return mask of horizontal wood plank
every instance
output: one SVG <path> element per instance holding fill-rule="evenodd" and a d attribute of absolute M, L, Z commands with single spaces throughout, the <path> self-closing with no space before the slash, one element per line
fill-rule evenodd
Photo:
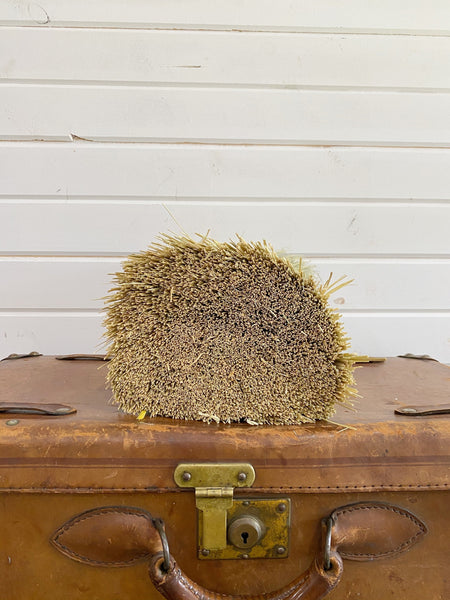
<path fill-rule="evenodd" d="M 450 205 L 405 204 L 385 205 L 358 203 L 276 203 L 179 202 L 170 205 L 170 215 L 161 203 L 153 202 L 118 203 L 100 202 L 88 204 L 76 202 L 44 203 L 36 201 L 25 203 L 0 203 L 0 253 L 80 253 L 100 254 L 109 252 L 123 254 L 144 249 L 162 232 L 170 231 L 206 234 L 209 229 L 212 237 L 221 240 L 229 239 L 238 234 L 249 240 L 265 239 L 288 252 L 309 255 L 369 254 L 420 255 L 450 257 L 449 237 Z"/>
<path fill-rule="evenodd" d="M 384 314 L 368 313 L 366 314 L 346 314 L 343 319 L 346 330 L 352 338 L 352 348 L 356 353 L 377 356 L 395 355 L 408 353 L 419 354 L 428 354 L 443 362 L 450 363 L 450 314 L 435 314 L 427 315 L 411 313 L 396 313 Z M 102 325 L 103 316 L 96 313 L 87 314 L 79 313 L 61 313 L 45 314 L 36 312 L 11 314 L 0 312 L 0 358 L 14 352 L 23 353 L 36 350 L 45 354 L 100 353 L 105 351 L 104 332 Z"/>
<path fill-rule="evenodd" d="M 289 90 L 198 89 L 168 88 L 134 88 L 95 86 L 52 86 L 11 84 L 1 88 L 3 110 L 0 114 L 0 140 L 72 140 L 73 136 L 94 141 L 195 142 L 223 143 L 409 146 L 450 146 L 450 94 Z"/>
<path fill-rule="evenodd" d="M 210 232 L 214 238 L 227 239 L 238 233 L 247 239 L 267 239 L 282 251 L 310 256 L 320 277 L 348 275 L 356 281 L 332 296 L 331 304 L 341 311 L 356 352 L 371 354 L 426 353 L 450 363 L 450 241 L 450 95 L 450 4 L 445 0 L 368 3 L 364 0 L 271 1 L 233 0 L 226 4 L 211 0 L 148 2 L 140 0 L 99 2 L 64 0 L 41 0 L 39 4 L 16 0 L 0 2 L 0 100 L 0 234 L 0 355 L 37 349 L 45 353 L 102 352 L 102 300 L 124 255 L 144 248 L 162 231 Z"/>
<path fill-rule="evenodd" d="M 450 37 L 416 36 L 293 34 L 219 32 L 104 30 L 23 28 L 4 28 L 0 37 L 0 80 L 9 81 L 87 83 L 117 83 L 141 85 L 262 86 L 285 86 L 342 88 L 375 88 L 423 90 L 450 90 Z"/>
<path fill-rule="evenodd" d="M 450 200 L 450 149 L 390 149 L 380 148 L 239 146 L 171 144 L 141 144 L 0 142 L 0 196 L 16 198 L 27 196 L 60 199 L 106 197 L 120 200 L 137 198 L 162 200 L 191 199 L 347 199 L 430 200 Z"/>
<path fill-rule="evenodd" d="M 102 316 L 96 313 L 42 313 L 14 314 L 0 312 L 0 358 L 5 357 L 12 353 L 25 353 L 36 351 L 45 354 L 99 353 L 104 353 L 105 349 L 103 337 Z"/>
<path fill-rule="evenodd" d="M 332 272 L 334 280 L 344 275 L 354 280 L 351 284 L 341 289 L 331 297 L 330 305 L 341 311 L 362 310 L 450 310 L 450 259 L 318 259 L 306 261 L 321 281 L 325 281 Z M 101 310 L 104 303 L 103 299 L 113 284 L 113 274 L 121 270 L 121 258 L 95 257 L 91 258 L 73 257 L 53 257 L 43 258 L 2 256 L 0 260 L 0 280 L 2 284 L 2 293 L 0 297 L 0 310 Z"/>
<path fill-rule="evenodd" d="M 76 2 L 72 0 L 41 0 L 37 3 L 20 0 L 3 0 L 0 6 L 0 24 L 38 25 L 56 27 L 72 25 L 78 27 L 92 26 L 103 27 L 145 28 L 150 27 L 175 28 L 224 29 L 300 31 L 335 31 L 412 32 L 441 33 L 449 31 L 450 9 L 447 0 L 431 0 L 426 3 L 420 0 L 398 0 L 394 3 L 387 0 L 375 2 L 356 0 L 316 0 L 312 3 L 307 0 L 279 0 L 275 3 L 269 0 L 230 0 L 225 3 L 218 0 L 202 0 L 150 2 L 139 0 L 130 0 L 125 4 L 120 0 L 97 1 L 83 0 Z"/>

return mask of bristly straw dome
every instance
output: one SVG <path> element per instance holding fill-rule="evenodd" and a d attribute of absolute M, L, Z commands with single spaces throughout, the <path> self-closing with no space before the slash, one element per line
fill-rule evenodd
<path fill-rule="evenodd" d="M 146 410 L 148 415 L 208 421 L 243 422 L 254 424 L 295 424 L 329 418 L 334 412 L 336 403 L 351 405 L 350 397 L 356 395 L 352 373 L 356 357 L 345 353 L 349 345 L 336 312 L 327 305 L 328 296 L 346 283 L 319 283 L 299 265 L 277 255 L 266 242 L 248 243 L 239 238 L 236 242 L 220 243 L 206 237 L 196 240 L 186 237 L 162 236 L 161 241 L 142 253 L 131 255 L 115 278 L 117 284 L 107 301 L 106 335 L 111 342 L 108 379 L 112 388 L 115 401 L 125 412 L 137 415 Z"/>

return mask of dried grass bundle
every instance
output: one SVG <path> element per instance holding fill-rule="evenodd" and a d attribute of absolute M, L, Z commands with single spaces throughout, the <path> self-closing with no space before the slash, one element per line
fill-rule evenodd
<path fill-rule="evenodd" d="M 348 404 L 354 394 L 352 373 L 356 357 L 346 353 L 349 345 L 336 312 L 327 305 L 329 295 L 347 282 L 340 281 L 320 284 L 302 266 L 277 255 L 268 243 L 248 243 L 239 238 L 236 242 L 220 243 L 208 238 L 171 237 L 163 236 L 160 242 L 141 253 L 130 256 L 114 279 L 117 283 L 107 301 L 107 336 L 111 342 L 108 378 L 117 404 L 126 412 L 137 415 L 146 410 L 148 415 L 209 421 L 285 424 L 294 424 L 330 418 L 337 403 Z"/>

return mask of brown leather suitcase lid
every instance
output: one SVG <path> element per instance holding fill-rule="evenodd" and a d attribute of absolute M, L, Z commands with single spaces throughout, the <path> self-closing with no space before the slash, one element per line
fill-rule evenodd
<path fill-rule="evenodd" d="M 340 408 L 333 419 L 337 424 L 322 422 L 293 426 L 263 426 L 212 424 L 158 418 L 140 421 L 119 411 L 111 402 L 111 393 L 105 386 L 106 363 L 93 360 L 61 361 L 48 355 L 0 362 L 0 403 L 11 404 L 66 405 L 77 410 L 72 414 L 63 411 L 58 415 L 0 413 L 0 491 L 51 492 L 179 491 L 173 479 L 174 468 L 181 462 L 208 462 L 247 461 L 253 465 L 257 475 L 252 490 L 263 492 L 305 492 L 443 490 L 450 485 L 450 414 L 435 414 L 417 417 L 413 413 L 395 414 L 394 410 L 406 407 L 429 407 L 448 403 L 450 398 L 450 369 L 434 361 L 397 358 L 362 366 L 356 370 L 357 389 L 360 395 L 354 411 Z"/>

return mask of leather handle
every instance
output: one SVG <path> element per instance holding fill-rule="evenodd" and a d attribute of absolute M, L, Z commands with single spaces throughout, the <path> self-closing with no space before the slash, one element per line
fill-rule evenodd
<path fill-rule="evenodd" d="M 318 551 L 309 568 L 301 575 L 285 587 L 269 594 L 250 596 L 232 596 L 220 595 L 221 600 L 320 600 L 338 585 L 343 571 L 342 559 L 366 561 L 394 556 L 407 550 L 427 532 L 426 527 L 420 520 L 405 509 L 384 503 L 372 502 L 361 502 L 337 508 L 322 524 L 322 535 Z M 112 567 L 128 566 L 143 560 L 149 561 L 149 576 L 160 593 L 169 600 L 217 600 L 218 594 L 196 584 L 181 571 L 172 557 L 164 555 L 163 535 L 159 533 L 161 528 L 148 512 L 134 507 L 112 506 L 90 510 L 73 517 L 58 529 L 50 540 L 61 553 L 76 561 L 95 566 Z"/>
<path fill-rule="evenodd" d="M 286 586 L 274 592 L 254 595 L 239 596 L 220 594 L 220 600 L 320 600 L 325 597 L 339 584 L 343 571 L 343 565 L 341 557 L 334 552 L 330 555 L 331 563 L 330 569 L 325 570 L 321 558 L 317 557 L 303 574 Z M 169 569 L 166 573 L 161 567 L 164 560 L 162 556 L 156 556 L 150 561 L 149 576 L 158 592 L 168 600 L 217 600 L 219 595 L 198 585 L 185 575 L 172 560 Z"/>

